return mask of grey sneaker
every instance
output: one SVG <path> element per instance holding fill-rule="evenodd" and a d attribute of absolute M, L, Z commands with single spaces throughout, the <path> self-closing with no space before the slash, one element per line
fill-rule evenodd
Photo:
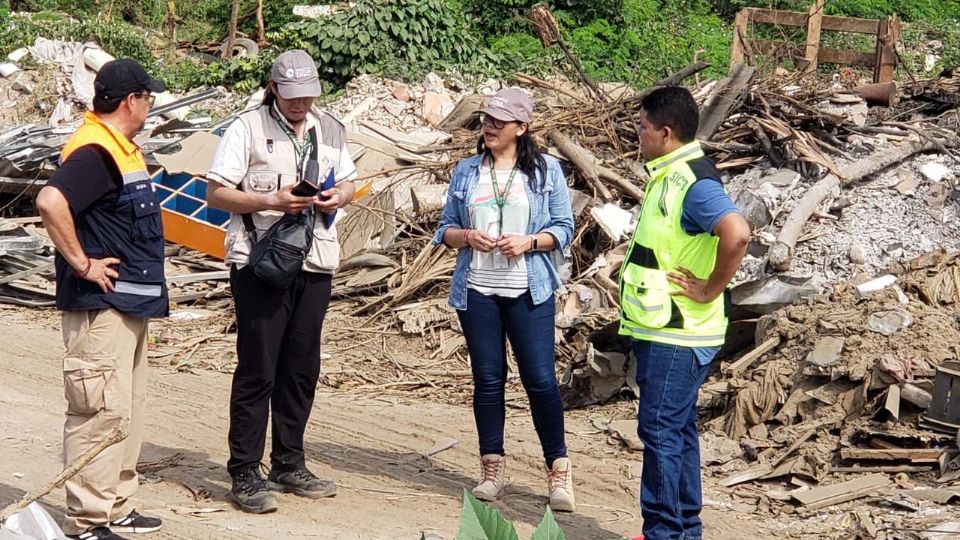
<path fill-rule="evenodd" d="M 233 478 L 231 495 L 242 511 L 250 513 L 261 514 L 276 511 L 278 507 L 274 495 L 270 493 L 260 473 L 254 468 L 239 472 Z"/>
<path fill-rule="evenodd" d="M 336 496 L 336 484 L 332 481 L 318 478 L 304 467 L 292 470 L 280 472 L 275 469 L 270 471 L 266 484 L 270 490 L 296 494 L 296 495 L 314 499 Z"/>

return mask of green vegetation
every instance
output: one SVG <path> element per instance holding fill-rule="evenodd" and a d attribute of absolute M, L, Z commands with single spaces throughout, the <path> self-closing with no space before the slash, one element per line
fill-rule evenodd
<path fill-rule="evenodd" d="M 137 59 L 150 68 L 154 67 L 155 61 L 143 30 L 126 22 L 116 20 L 107 22 L 95 18 L 76 20 L 57 12 L 39 12 L 26 14 L 18 13 L 11 14 L 6 22 L 9 30 L 0 34 L 0 53 L 5 54 L 20 47 L 33 45 L 37 37 L 75 41 L 95 40 L 114 55 Z"/>
<path fill-rule="evenodd" d="M 508 76 L 518 71 L 541 75 L 571 68 L 557 47 L 544 49 L 526 17 L 535 0 L 356 0 L 355 6 L 319 20 L 295 20 L 291 9 L 300 0 L 280 0 L 264 2 L 267 46 L 258 58 L 242 58 L 206 64 L 194 59 L 168 55 L 165 0 L 24 0 L 11 2 L 0 0 L 0 20 L 9 29 L 0 36 L 0 55 L 32 43 L 37 36 L 82 41 L 93 39 L 114 55 L 136 58 L 177 91 L 201 84 L 222 84 L 246 93 L 265 82 L 272 61 L 280 50 L 303 47 L 317 60 L 328 91 L 335 91 L 356 74 L 369 73 L 407 80 L 419 80 L 429 71 L 456 72 L 464 77 Z M 768 7 L 806 11 L 813 0 L 553 0 L 549 3 L 560 25 L 563 38 L 590 76 L 599 81 L 625 81 L 642 87 L 692 62 L 695 58 L 712 64 L 707 76 L 719 76 L 727 72 L 733 14 L 745 7 Z M 936 40 L 944 45 L 936 69 L 960 65 L 960 2 L 935 0 L 828 0 L 825 10 L 829 14 L 875 18 L 897 11 L 906 23 L 900 53 L 912 72 L 923 73 L 925 54 L 918 46 Z M 206 44 L 219 42 L 226 33 L 232 0 L 177 1 L 178 40 Z M 827 45 L 870 50 L 870 37 L 828 33 L 823 36 Z M 239 31 L 255 36 L 254 0 L 241 0 Z M 803 29 L 788 29 L 773 37 L 802 42 Z M 13 14 L 4 14 L 8 4 Z"/>
<path fill-rule="evenodd" d="M 463 502 L 460 518 L 459 530 L 456 536 L 459 540 L 520 540 L 513 525 L 504 519 L 499 511 L 481 502 L 464 489 Z M 532 534 L 531 540 L 564 540 L 565 536 L 555 520 L 549 506 L 541 522 Z"/>

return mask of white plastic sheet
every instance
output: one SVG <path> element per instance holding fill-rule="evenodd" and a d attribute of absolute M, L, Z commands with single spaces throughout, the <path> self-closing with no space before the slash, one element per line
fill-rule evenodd
<path fill-rule="evenodd" d="M 66 537 L 53 518 L 35 501 L 26 508 L 7 519 L 0 528 L 0 540 L 66 540 Z"/>

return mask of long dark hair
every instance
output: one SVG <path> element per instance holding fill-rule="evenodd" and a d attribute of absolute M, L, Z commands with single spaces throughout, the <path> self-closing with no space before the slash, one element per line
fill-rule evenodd
<path fill-rule="evenodd" d="M 518 137 L 517 144 L 517 163 L 519 170 L 527 176 L 531 189 L 538 191 L 542 190 L 546 180 L 546 171 L 547 165 L 541 150 L 532 137 L 528 129 L 523 134 Z M 477 142 L 477 155 L 483 155 L 485 159 L 490 152 L 486 147 L 482 134 Z M 538 185 L 537 178 L 537 172 L 540 172 L 541 180 Z"/>
<path fill-rule="evenodd" d="M 264 91 L 264 95 L 261 104 L 267 106 L 271 106 L 276 100 L 276 96 L 273 90 L 273 84 L 271 80 L 267 85 Z"/>

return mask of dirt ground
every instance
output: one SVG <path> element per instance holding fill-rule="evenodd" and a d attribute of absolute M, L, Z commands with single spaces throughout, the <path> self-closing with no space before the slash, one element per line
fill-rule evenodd
<path fill-rule="evenodd" d="M 280 511 L 263 517 L 239 513 L 226 499 L 230 481 L 225 468 L 229 374 L 208 370 L 181 373 L 160 362 L 151 364 L 147 437 L 141 457 L 142 486 L 134 500 L 142 513 L 160 515 L 165 521 L 164 530 L 150 537 L 160 539 L 292 538 L 345 539 L 416 539 L 424 530 L 452 540 L 456 533 L 463 488 L 472 486 L 477 466 L 474 428 L 470 409 L 396 394 L 373 395 L 336 391 L 321 385 L 306 436 L 308 464 L 318 475 L 336 480 L 340 493 L 333 499 L 311 501 L 280 494 Z M 0 507 L 50 481 L 61 468 L 61 434 L 64 405 L 60 369 L 62 345 L 56 312 L 0 307 Z M 639 534 L 641 526 L 636 500 L 640 456 L 607 443 L 606 437 L 590 423 L 592 418 L 629 418 L 632 404 L 624 402 L 603 408 L 568 413 L 568 442 L 574 462 L 578 513 L 556 516 L 570 540 L 608 539 Z M 534 430 L 526 410 L 509 410 L 507 432 L 509 492 L 497 505 L 507 518 L 519 524 L 521 538 L 527 538 L 544 513 L 545 480 Z M 755 539 L 788 536 L 785 525 L 747 511 L 715 487 L 716 479 L 706 477 L 704 521 L 709 539 Z M 56 490 L 42 500 L 45 506 L 59 520 L 64 512 L 64 491 Z M 420 455 L 445 438 L 455 438 L 462 444 L 426 459 Z"/>

